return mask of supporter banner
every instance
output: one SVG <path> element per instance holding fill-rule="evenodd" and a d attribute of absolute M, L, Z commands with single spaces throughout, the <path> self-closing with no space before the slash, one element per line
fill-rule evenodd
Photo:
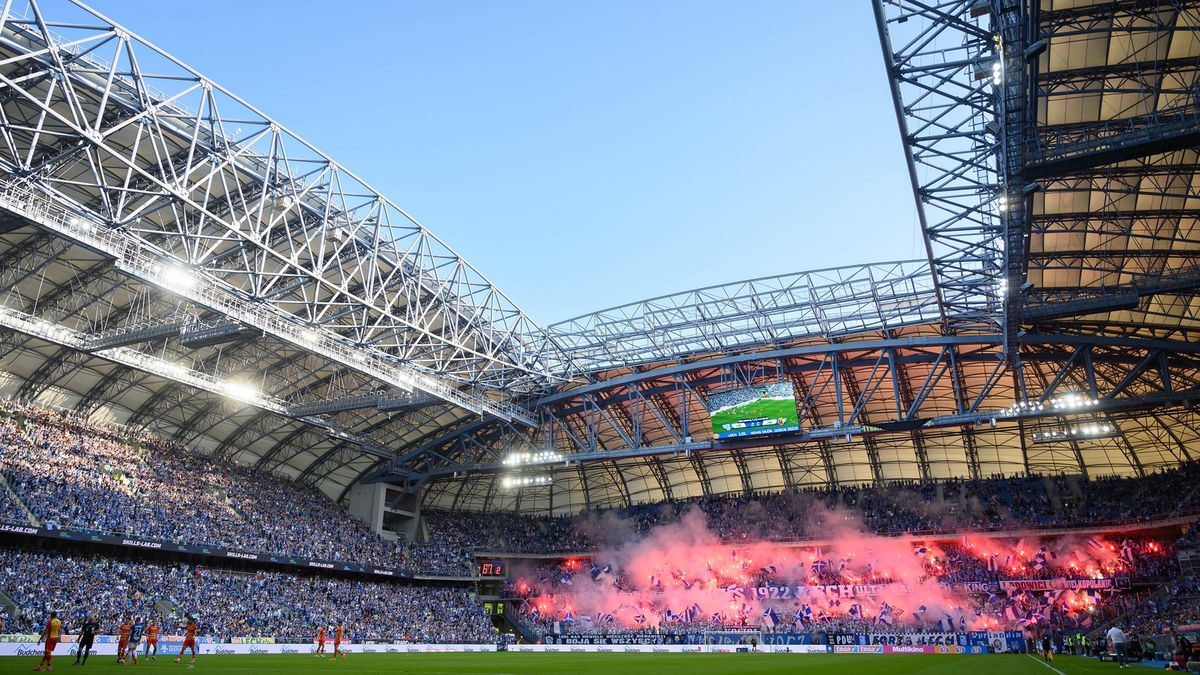
<path fill-rule="evenodd" d="M 0 643 L 20 643 L 37 642 L 39 635 L 35 634 L 5 634 L 0 636 Z"/>
<path fill-rule="evenodd" d="M 862 634 L 856 635 L 856 643 L 862 645 L 872 645 L 876 644 L 906 646 L 933 646 L 960 645 L 960 634 L 952 633 L 879 633 L 877 634 Z M 962 642 L 966 642 L 966 636 L 962 635 Z"/>
<path fill-rule="evenodd" d="M 769 633 L 763 634 L 758 631 L 727 631 L 723 630 L 703 633 L 690 633 L 685 636 L 686 644 L 705 645 L 748 645 L 752 639 L 762 644 L 785 645 L 813 645 L 816 641 L 811 633 Z"/>
<path fill-rule="evenodd" d="M 0 523 L 0 534 L 8 533 L 54 539 L 115 545 L 131 549 L 156 550 L 210 556 L 229 559 L 253 561 L 291 567 L 308 568 L 359 573 L 380 577 L 397 578 L 410 578 L 410 574 L 400 569 L 365 565 L 360 564 L 236 550 L 204 545 L 181 544 L 135 537 L 108 535 L 91 532 L 39 527 L 9 523 Z"/>
<path fill-rule="evenodd" d="M 1012 631 L 971 631 L 966 634 L 965 644 L 970 648 L 985 647 L 990 653 L 1025 652 L 1025 640 L 1023 632 L 1019 630 Z"/>
<path fill-rule="evenodd" d="M 275 637 L 234 637 L 230 641 L 235 644 L 272 644 L 276 642 Z"/>
<path fill-rule="evenodd" d="M 793 646 L 798 645 L 812 645 L 817 642 L 812 634 L 808 633 L 769 633 L 762 636 L 762 640 L 764 644 Z"/>
<path fill-rule="evenodd" d="M 613 632 L 602 635 L 574 635 L 546 636 L 545 642 L 549 644 L 570 645 L 646 645 L 669 644 L 685 644 L 691 636 L 682 633 L 678 634 L 665 633 L 653 634 Z"/>
<path fill-rule="evenodd" d="M 886 590 L 894 590 L 893 585 L 885 584 L 861 584 L 859 585 L 825 585 L 767 586 L 749 587 L 729 586 L 724 589 L 733 595 L 734 599 L 739 599 L 752 597 L 765 600 L 776 599 L 786 599 L 818 593 L 830 597 L 849 598 L 874 596 Z"/>
<path fill-rule="evenodd" d="M 856 585 L 814 585 L 742 587 L 733 585 L 723 588 L 737 600 L 752 598 L 763 600 L 786 600 L 818 594 L 833 598 L 852 598 L 873 597 L 883 593 L 905 593 L 910 590 L 902 584 L 860 584 Z M 1068 579 L 1058 578 L 1041 580 L 986 582 L 963 582 L 943 583 L 939 585 L 951 591 L 980 594 L 1016 591 L 1028 591 L 1123 588 L 1129 585 L 1113 579 Z"/>
<path fill-rule="evenodd" d="M 546 644 L 538 645 L 522 644 L 509 646 L 507 650 L 515 652 L 587 653 L 730 653 L 750 650 L 749 645 L 588 645 L 574 645 Z M 795 654 L 828 653 L 828 647 L 824 645 L 759 645 L 758 651 L 768 653 L 791 653 Z"/>
<path fill-rule="evenodd" d="M 942 583 L 939 585 L 952 591 L 971 593 L 994 593 L 1000 590 L 999 582 L 952 582 L 948 583 Z"/>
<path fill-rule="evenodd" d="M 991 631 L 984 634 L 984 637 L 988 642 L 990 650 L 994 653 L 1006 653 L 1012 651 L 1024 651 L 1023 646 L 1020 650 L 1010 646 L 1007 633 L 1003 631 Z"/>
<path fill-rule="evenodd" d="M 1049 579 L 1045 580 L 1033 580 L 999 581 L 1000 589 L 1006 592 L 1065 590 L 1098 589 L 1111 589 L 1116 587 L 1113 579 Z"/>

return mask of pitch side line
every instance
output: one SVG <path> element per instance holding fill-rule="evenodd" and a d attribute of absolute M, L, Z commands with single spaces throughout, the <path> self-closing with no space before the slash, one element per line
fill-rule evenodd
<path fill-rule="evenodd" d="M 1061 675 L 1065 675 L 1067 674 L 1060 670 L 1037 658 L 1030 654 L 1025 654 L 1037 663 L 1038 663 Z"/>

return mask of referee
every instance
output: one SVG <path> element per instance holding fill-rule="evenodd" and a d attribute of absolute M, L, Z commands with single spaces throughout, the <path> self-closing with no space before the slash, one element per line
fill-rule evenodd
<path fill-rule="evenodd" d="M 75 665 L 81 665 L 81 659 L 84 666 L 92 650 L 95 636 L 98 629 L 98 623 L 91 619 L 89 614 L 85 612 L 83 621 L 80 627 L 80 633 L 78 641 L 76 659 Z"/>

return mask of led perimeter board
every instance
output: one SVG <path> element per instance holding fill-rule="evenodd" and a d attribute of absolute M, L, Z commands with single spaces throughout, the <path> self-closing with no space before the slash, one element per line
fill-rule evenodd
<path fill-rule="evenodd" d="M 793 385 L 789 381 L 767 385 L 732 389 L 711 393 L 707 400 L 707 408 L 712 424 L 715 439 L 728 439 L 798 431 L 800 429 Z"/>

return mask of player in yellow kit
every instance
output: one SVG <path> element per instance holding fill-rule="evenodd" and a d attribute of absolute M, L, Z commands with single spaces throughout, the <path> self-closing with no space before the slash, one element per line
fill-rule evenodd
<path fill-rule="evenodd" d="M 52 666 L 53 652 L 59 641 L 61 634 L 61 622 L 57 617 L 56 612 L 51 612 L 50 617 L 46 625 L 41 632 L 39 641 L 44 640 L 45 647 L 43 656 L 38 666 L 33 669 L 35 671 L 41 671 L 48 672 L 52 671 Z"/>
<path fill-rule="evenodd" d="M 152 617 L 146 628 L 145 653 L 145 657 L 156 660 L 158 645 L 158 639 L 160 628 L 156 620 Z M 150 651 L 153 647 L 153 653 Z"/>
<path fill-rule="evenodd" d="M 335 659 L 340 655 L 344 660 L 346 657 L 346 653 L 339 648 L 344 638 L 345 630 L 342 622 L 340 620 L 335 629 L 333 642 L 334 646 L 334 651 L 330 659 Z"/>
<path fill-rule="evenodd" d="M 196 621 L 193 617 L 188 616 L 185 628 L 185 634 L 184 639 L 179 656 L 174 659 L 175 663 L 180 663 L 185 650 L 191 648 L 191 657 L 190 664 L 195 664 L 196 658 L 196 637 L 198 629 Z"/>

